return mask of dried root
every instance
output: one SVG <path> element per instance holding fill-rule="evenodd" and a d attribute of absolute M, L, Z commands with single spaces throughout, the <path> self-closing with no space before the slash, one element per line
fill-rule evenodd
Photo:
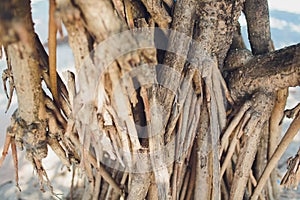
<path fill-rule="evenodd" d="M 66 126 L 66 122 L 57 109 L 52 101 L 46 97 L 45 99 L 47 111 L 46 116 L 46 120 L 40 120 L 28 125 L 25 121 L 20 118 L 18 114 L 18 110 L 15 111 L 11 119 L 11 125 L 7 129 L 5 144 L 0 162 L 0 168 L 8 152 L 9 146 L 11 146 L 16 176 L 16 186 L 20 189 L 18 183 L 18 170 L 17 145 L 21 150 L 26 149 L 26 159 L 31 161 L 38 175 L 41 186 L 41 191 L 44 191 L 44 185 L 45 183 L 54 195 L 50 181 L 42 164 L 42 159 L 46 157 L 48 152 L 47 144 L 48 144 L 68 169 L 72 163 L 78 164 L 79 158 L 72 142 L 64 137 L 64 126 Z"/>
<path fill-rule="evenodd" d="M 269 96 L 263 93 L 258 93 L 253 95 L 251 100 L 245 102 L 239 109 L 237 113 L 233 113 L 234 116 L 223 135 L 221 141 L 221 148 L 219 154 L 219 158 L 221 162 L 220 180 L 225 180 L 224 184 L 231 185 L 231 190 L 230 194 L 227 194 L 230 199 L 241 199 L 247 186 L 248 188 L 249 195 L 251 195 L 253 187 L 256 187 L 257 183 L 256 179 L 253 175 L 252 168 L 253 163 L 256 153 L 258 144 L 260 140 L 260 131 L 271 114 L 272 102 L 270 94 Z M 234 174 L 232 174 L 233 170 L 235 167 Z"/>
<path fill-rule="evenodd" d="M 292 187 L 296 189 L 300 181 L 300 147 L 297 153 L 294 157 L 295 158 L 289 158 L 287 162 L 288 166 L 287 167 L 287 171 L 282 180 L 280 184 L 288 188 L 290 188 Z M 299 121 L 300 109 L 300 102 L 296 107 L 290 110 L 285 111 L 285 115 L 290 118 L 296 118 L 295 121 L 298 117 L 298 121 Z M 294 133 L 298 131 L 297 130 L 296 128 Z"/>
<path fill-rule="evenodd" d="M 300 114 L 298 111 L 293 121 L 284 136 L 281 140 L 264 170 L 264 171 L 261 176 L 251 198 L 253 200 L 257 199 L 264 186 L 267 181 L 269 176 L 274 168 L 275 168 L 277 163 L 287 148 L 288 146 L 292 141 L 295 135 L 299 132 L 300 126 Z M 287 184 L 286 179 L 289 175 L 287 175 L 285 179 L 282 183 L 283 183 L 286 182 L 286 186 Z M 298 171 L 293 169 L 292 171 L 294 172 Z M 296 158 L 295 161 L 297 160 Z M 293 177 L 292 175 L 291 178 Z M 289 170 L 288 173 L 289 174 Z"/>
<path fill-rule="evenodd" d="M 226 150 L 228 146 L 229 138 L 236 128 L 241 121 L 243 121 L 244 114 L 247 112 L 251 105 L 251 102 L 249 101 L 247 101 L 240 109 L 239 111 L 232 120 L 226 129 L 226 130 L 222 137 L 221 142 L 221 146 L 220 150 L 219 157 L 220 158 L 224 150 Z"/>
<path fill-rule="evenodd" d="M 287 162 L 288 165 L 286 174 L 284 176 L 280 184 L 281 185 L 285 186 L 283 187 L 291 188 L 291 187 L 295 189 L 297 188 L 300 181 L 300 147 L 297 153 L 294 157 L 290 157 Z"/>
<path fill-rule="evenodd" d="M 18 173 L 18 160 L 16 146 L 15 139 L 11 136 L 8 134 L 6 134 L 6 138 L 2 154 L 2 156 L 0 160 L 0 169 L 2 165 L 5 158 L 8 153 L 9 146 L 11 146 L 12 152 L 13 160 L 15 171 L 15 175 L 16 187 L 21 191 L 18 180 L 19 180 Z"/>
<path fill-rule="evenodd" d="M 12 100 L 13 93 L 14 89 L 14 83 L 13 76 L 11 68 L 9 61 L 8 62 L 8 68 L 4 70 L 2 74 L 2 78 L 4 89 L 4 91 L 8 99 L 8 103 L 6 109 L 5 113 L 6 112 L 7 112 L 11 104 Z M 9 93 L 8 95 L 6 83 L 8 79 L 9 87 Z"/>

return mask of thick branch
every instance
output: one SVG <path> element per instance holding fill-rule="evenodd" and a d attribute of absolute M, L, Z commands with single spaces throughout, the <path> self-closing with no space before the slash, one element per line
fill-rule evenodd
<path fill-rule="evenodd" d="M 236 100 L 242 97 L 249 95 L 258 90 L 263 90 L 267 92 L 271 92 L 288 87 L 296 86 L 300 84 L 300 43 L 265 55 L 257 56 L 253 58 L 247 63 L 242 67 L 235 70 L 231 72 L 227 78 L 229 87 L 231 91 L 232 98 Z"/>
<path fill-rule="evenodd" d="M 244 10 L 247 21 L 248 31 L 248 35 L 250 42 L 253 54 L 256 55 L 263 54 L 273 50 L 273 45 L 272 45 L 270 29 L 268 4 L 267 0 L 247 0 L 245 3 L 245 8 Z"/>
<path fill-rule="evenodd" d="M 20 1 L 18 2 L 11 3 L 12 8 L 9 11 L 12 17 L 13 18 L 8 19 L 4 16 L 0 16 L 0 29 L 5 29 L 6 27 L 1 25 L 12 23 L 12 29 L 17 35 L 19 41 L 11 44 L 7 43 L 7 56 L 11 63 L 14 77 L 14 82 L 18 98 L 18 104 L 19 106 L 18 111 L 21 118 L 26 121 L 28 125 L 42 118 L 45 111 L 43 100 L 43 96 L 41 84 L 41 73 L 39 68 L 38 55 L 35 43 L 35 37 L 31 15 L 30 1 Z M 0 40 L 5 41 L 6 36 L 0 35 Z M 1 6 L 6 3 L 1 2 Z"/>

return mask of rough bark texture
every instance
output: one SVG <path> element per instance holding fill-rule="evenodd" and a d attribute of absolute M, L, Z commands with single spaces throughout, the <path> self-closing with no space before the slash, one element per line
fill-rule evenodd
<path fill-rule="evenodd" d="M 30 131 L 24 133 L 23 138 L 21 142 L 27 150 L 34 149 L 38 149 L 32 153 L 40 159 L 46 157 L 47 153 L 47 149 L 45 141 L 46 139 L 46 134 L 44 121 L 46 120 L 46 109 L 45 109 L 43 92 L 41 86 L 41 71 L 39 67 L 39 59 L 36 47 L 35 34 L 33 30 L 33 24 L 31 14 L 30 5 L 28 1 L 15 3 L 15 6 L 19 9 L 15 10 L 14 19 L 18 20 L 18 24 L 14 31 L 18 31 L 19 37 L 22 33 L 22 38 L 19 42 L 7 45 L 6 50 L 7 57 L 10 61 L 14 78 L 14 86 L 18 97 L 18 105 L 17 118 L 24 120 L 25 123 L 23 128 L 25 128 Z M 34 135 L 34 129 L 37 127 L 32 127 L 35 123 L 39 130 Z M 31 157 L 29 152 L 27 157 Z"/>
<path fill-rule="evenodd" d="M 298 86 L 300 81 L 299 80 L 300 71 L 298 66 L 300 61 L 299 57 L 299 53 L 300 45 L 298 44 L 286 48 L 275 51 L 265 55 L 257 56 L 253 58 L 242 67 L 232 72 L 227 78 L 232 97 L 232 98 L 236 100 L 242 97 L 246 97 L 256 91 L 261 89 L 266 92 L 277 91 L 281 89 L 285 88 L 289 86 Z"/>
<path fill-rule="evenodd" d="M 15 14 L 14 18 L 16 18 L 22 26 L 18 25 L 18 28 L 13 31 L 21 31 L 17 34 L 23 34 L 23 38 L 20 42 L 12 44 L 7 46 L 7 51 L 8 59 L 11 61 L 12 71 L 15 77 L 14 85 L 16 89 L 17 95 L 21 97 L 18 98 L 19 110 L 19 115 L 25 120 L 27 124 L 31 124 L 41 118 L 40 110 L 45 108 L 41 108 L 43 103 L 40 76 L 41 78 L 41 72 L 38 65 L 38 54 L 35 48 L 35 36 L 33 28 L 33 23 L 31 17 L 31 12 L 29 2 L 24 1 L 23 3 L 16 4 L 17 10 L 15 10 Z M 29 86 L 28 89 L 24 87 Z M 35 88 L 31 86 L 38 86 Z M 28 76 L 24 76 L 25 73 Z"/>
<path fill-rule="evenodd" d="M 246 16 L 248 29 L 248 35 L 251 46 L 252 52 L 255 55 L 259 55 L 267 53 L 272 50 L 274 49 L 273 44 L 271 38 L 270 26 L 269 17 L 269 12 L 267 0 L 260 1 L 258 0 L 247 0 L 248 1 L 245 1 L 244 9 L 245 7 L 244 12 Z"/>
<path fill-rule="evenodd" d="M 214 0 L 180 0 L 174 1 L 146 0 L 139 1 L 125 0 L 56 0 L 55 20 L 63 22 L 68 32 L 70 46 L 73 51 L 79 89 L 75 87 L 74 74 L 68 73 L 68 91 L 58 75 L 58 94 L 53 97 L 57 104 L 42 91 L 41 80 L 45 82 L 52 92 L 56 91 L 51 81 L 48 65 L 55 61 L 55 56 L 50 56 L 50 61 L 33 29 L 29 1 L 1 1 L 0 26 L 0 44 L 4 45 L 8 59 L 8 71 L 11 66 L 19 107 L 8 130 L 1 165 L 10 145 L 17 164 L 15 142 L 26 149 L 30 160 L 37 171 L 43 188 L 44 179 L 51 190 L 51 185 L 40 159 L 46 156 L 47 144 L 51 147 L 66 166 L 79 166 L 84 172 L 84 181 L 77 187 L 82 187 L 84 192 L 77 198 L 90 199 L 231 199 L 255 199 L 259 196 L 264 199 L 272 195 L 275 178 L 271 179 L 271 188 L 266 189 L 265 184 L 279 157 L 299 127 L 299 109 L 294 110 L 295 120 L 276 150 L 276 137 L 283 111 L 286 87 L 300 85 L 300 44 L 273 52 L 270 30 L 267 1 L 251 0 L 220 1 Z M 239 29 L 238 19 L 242 11 L 246 14 L 251 51 L 246 49 Z M 290 168 L 282 184 L 293 185 L 298 172 Z M 38 145 L 29 138 L 39 138 Z M 282 98 L 273 106 L 277 95 Z M 49 33 L 57 32 L 51 25 Z M 152 32 L 154 26 L 162 29 Z M 39 153 L 41 144 L 44 151 Z M 298 161 L 296 155 L 293 164 Z"/>

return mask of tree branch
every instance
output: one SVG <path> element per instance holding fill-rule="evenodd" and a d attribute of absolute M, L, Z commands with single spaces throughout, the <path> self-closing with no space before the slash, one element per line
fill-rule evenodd
<path fill-rule="evenodd" d="M 269 15 L 268 4 L 267 0 L 247 0 L 245 3 L 244 14 L 245 12 L 246 19 L 247 21 L 248 35 L 252 50 L 253 54 L 256 55 L 263 54 L 273 50 L 273 45 L 271 39 L 270 27 L 269 20 Z"/>
<path fill-rule="evenodd" d="M 300 43 L 283 49 L 278 50 L 268 54 L 257 56 L 253 58 L 243 66 L 229 73 L 228 77 L 226 77 L 231 93 L 233 99 L 235 100 L 252 94 L 256 91 L 261 89 L 267 92 L 271 92 L 288 87 L 298 86 L 300 83 Z"/>
<path fill-rule="evenodd" d="M 11 63 L 14 80 L 14 84 L 18 98 L 18 111 L 21 118 L 28 124 L 35 122 L 36 120 L 44 118 L 43 114 L 45 111 L 43 104 L 43 96 L 41 84 L 41 73 L 39 69 L 38 53 L 36 47 L 34 30 L 31 15 L 30 1 L 23 1 L 21 2 L 10 3 L 12 7 L 9 11 L 13 17 L 9 19 L 5 18 L 5 16 L 0 16 L 0 29 L 4 29 L 8 27 L 2 26 L 2 23 L 11 23 L 13 24 L 11 29 L 17 34 L 18 42 L 10 43 L 11 42 L 5 43 L 7 56 Z M 0 40 L 5 41 L 5 37 L 11 37 L 0 35 Z M 1 5 L 6 3 L 1 3 Z"/>

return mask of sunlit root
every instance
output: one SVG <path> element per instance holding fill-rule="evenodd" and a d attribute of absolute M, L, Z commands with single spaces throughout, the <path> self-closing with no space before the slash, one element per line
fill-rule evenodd
<path fill-rule="evenodd" d="M 18 162 L 16 145 L 22 150 L 24 146 L 26 150 L 26 156 L 29 160 L 36 159 L 41 159 L 47 156 L 47 148 L 45 140 L 46 138 L 46 133 L 43 137 L 43 127 L 43 123 L 33 123 L 27 126 L 25 122 L 21 119 L 20 119 L 18 115 L 17 109 L 12 116 L 11 125 L 7 129 L 6 139 L 2 155 L 0 162 L 0 167 L 8 152 L 9 146 L 11 145 L 13 159 L 16 176 L 16 187 L 20 190 L 18 182 Z"/>
<path fill-rule="evenodd" d="M 283 178 L 280 184 L 284 186 L 290 188 L 292 187 L 296 189 L 300 181 L 300 147 L 297 153 L 294 157 L 289 158 L 287 162 L 288 162 L 287 171 Z M 300 102 L 296 107 L 290 110 L 285 111 L 285 115 L 290 118 L 295 118 L 298 114 L 299 116 L 300 106 Z"/>
<path fill-rule="evenodd" d="M 2 156 L 0 160 L 0 167 L 2 166 L 3 162 L 5 159 L 8 153 L 8 150 L 11 143 L 11 136 L 8 134 L 6 134 L 6 138 L 4 146 L 2 153 Z"/>
<path fill-rule="evenodd" d="M 21 187 L 20 189 L 19 184 L 18 180 L 19 182 L 18 169 L 18 162 L 17 149 L 14 138 L 11 141 L 11 145 L 13 160 L 15 171 L 15 178 L 16 186 L 19 190 L 20 191 L 21 191 Z"/>
<path fill-rule="evenodd" d="M 168 28 L 169 23 L 171 22 L 171 18 L 167 12 L 162 5 L 160 1 L 156 1 L 142 0 L 142 1 L 145 6 L 147 10 L 154 19 L 157 24 L 162 28 Z"/>
<path fill-rule="evenodd" d="M 235 129 L 233 137 L 230 143 L 228 151 L 226 152 L 226 156 L 223 163 L 221 167 L 220 177 L 220 181 L 221 180 L 229 163 L 230 162 L 233 155 L 235 151 L 237 143 L 239 142 L 239 140 L 244 132 L 243 128 L 250 118 L 251 117 L 251 113 L 252 112 L 248 111 L 246 113 L 239 123 L 239 124 Z"/>
<path fill-rule="evenodd" d="M 68 170 L 71 170 L 69 169 L 71 165 L 69 160 L 66 155 L 65 151 L 57 140 L 58 139 L 53 138 L 49 138 L 48 141 L 48 143 L 51 148 L 60 159 L 65 166 L 67 166 Z"/>
<path fill-rule="evenodd" d="M 69 168 L 71 163 L 78 163 L 80 159 L 75 150 L 75 147 L 65 135 L 65 131 L 67 128 L 67 122 L 52 100 L 46 95 L 45 96 L 45 104 L 47 108 L 47 117 L 49 130 L 48 139 L 48 143 L 53 150 L 63 163 L 63 164 Z"/>
<path fill-rule="evenodd" d="M 50 76 L 49 67 L 48 56 L 38 36 L 36 34 L 35 39 L 36 47 L 38 51 L 40 58 L 39 62 L 42 75 L 42 77 L 47 87 L 51 90 Z M 69 97 L 67 89 L 62 80 L 59 74 L 56 72 L 58 88 L 59 90 L 58 96 L 59 104 L 58 106 L 62 109 L 63 113 L 68 117 L 69 117 L 71 112 L 70 109 L 70 104 Z"/>
<path fill-rule="evenodd" d="M 49 55 L 48 60 L 49 58 L 49 68 L 50 82 L 51 88 L 50 86 L 51 92 L 52 94 L 55 101 L 55 102 L 59 102 L 58 95 L 57 81 L 56 62 L 56 49 L 57 41 L 56 37 L 57 33 L 57 26 L 55 21 L 54 12 L 55 14 L 56 5 L 55 0 L 49 0 L 49 28 L 48 39 Z"/>
<path fill-rule="evenodd" d="M 6 134 L 6 138 L 3 150 L 1 159 L 0 160 L 0 169 L 2 165 L 4 160 L 5 160 L 6 156 L 8 153 L 9 146 L 11 146 L 13 159 L 15 171 L 15 175 L 16 187 L 21 191 L 20 187 L 19 187 L 18 166 L 18 160 L 16 146 L 14 138 L 8 133 Z"/>
<path fill-rule="evenodd" d="M 45 192 L 44 187 L 43 187 L 45 183 L 46 180 L 46 183 L 51 192 L 53 193 L 53 188 L 46 172 L 43 166 L 42 167 L 42 163 L 41 160 L 38 159 L 34 157 L 31 157 L 32 160 L 31 160 L 34 167 L 38 175 L 40 182 L 40 190 L 44 192 Z"/>

